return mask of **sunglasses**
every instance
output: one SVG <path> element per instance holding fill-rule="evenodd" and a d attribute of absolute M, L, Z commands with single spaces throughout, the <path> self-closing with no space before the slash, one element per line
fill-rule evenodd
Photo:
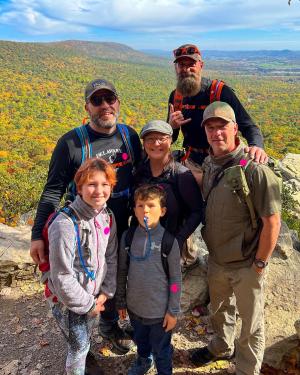
<path fill-rule="evenodd" d="M 103 102 L 104 100 L 108 105 L 112 105 L 117 101 L 117 97 L 113 94 L 105 94 L 103 95 L 93 95 L 89 100 L 92 105 L 96 107 L 100 106 Z"/>
<path fill-rule="evenodd" d="M 201 54 L 197 47 L 193 46 L 189 46 L 191 47 L 183 47 L 175 49 L 173 52 L 175 58 L 179 57 L 183 55 L 188 55 L 199 54 L 201 57 Z"/>

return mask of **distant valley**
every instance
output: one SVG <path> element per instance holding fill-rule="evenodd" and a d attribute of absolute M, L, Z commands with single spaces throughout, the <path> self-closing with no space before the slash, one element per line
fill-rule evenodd
<path fill-rule="evenodd" d="M 3 199 L 0 203 L 0 222 L 16 222 L 20 214 L 35 208 L 46 177 L 50 156 L 59 137 L 68 130 L 80 124 L 85 116 L 83 90 L 88 81 L 96 77 L 103 77 L 115 83 L 121 99 L 121 111 L 119 120 L 128 124 L 139 130 L 148 120 L 157 118 L 166 119 L 168 96 L 175 86 L 175 77 L 171 53 L 167 57 L 150 55 L 121 44 L 77 41 L 67 41 L 51 43 L 21 43 L 0 41 L 0 195 Z M 265 140 L 265 147 L 268 153 L 278 158 L 290 151 L 300 153 L 300 84 L 299 75 L 300 61 L 298 52 L 282 51 L 227 52 L 223 51 L 203 51 L 205 63 L 203 75 L 212 78 L 222 79 L 235 90 L 247 110 L 262 130 Z M 180 140 L 173 147 L 180 148 Z"/>

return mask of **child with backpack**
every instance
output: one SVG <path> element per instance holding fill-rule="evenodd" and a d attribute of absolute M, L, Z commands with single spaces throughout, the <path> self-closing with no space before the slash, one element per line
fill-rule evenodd
<path fill-rule="evenodd" d="M 116 183 L 116 175 L 114 170 L 104 159 L 92 158 L 83 163 L 77 172 L 74 179 L 78 193 L 75 200 L 68 206 L 61 210 L 49 227 L 48 231 L 49 243 L 49 258 L 50 268 L 47 286 L 56 298 L 51 297 L 52 313 L 67 341 L 68 349 L 66 364 L 66 373 L 74 375 L 95 374 L 100 374 L 100 369 L 96 372 L 86 372 L 86 360 L 90 345 L 90 340 L 93 326 L 99 313 L 104 310 L 104 304 L 106 300 L 113 297 L 116 289 L 117 251 L 118 246 L 115 220 L 111 211 L 105 206 Z"/>
<path fill-rule="evenodd" d="M 175 326 L 180 309 L 181 281 L 180 252 L 177 240 L 162 227 L 159 221 L 166 211 L 166 194 L 163 188 L 157 185 L 141 185 L 134 193 L 134 212 L 139 224 L 135 229 L 130 242 L 128 239 L 131 229 L 124 233 L 121 242 L 119 254 L 116 301 L 120 316 L 124 320 L 127 309 L 134 332 L 134 340 L 137 346 L 137 358 L 128 371 L 128 375 L 144 375 L 153 365 L 153 358 L 155 363 L 158 375 L 172 375 L 172 350 L 171 339 L 172 330 Z"/>

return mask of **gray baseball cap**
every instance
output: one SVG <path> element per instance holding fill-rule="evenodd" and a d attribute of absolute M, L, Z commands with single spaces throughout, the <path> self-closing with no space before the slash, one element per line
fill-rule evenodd
<path fill-rule="evenodd" d="M 229 122 L 234 121 L 232 122 L 236 122 L 236 119 L 234 111 L 231 106 L 227 103 L 219 101 L 216 101 L 207 106 L 203 114 L 203 120 L 200 126 L 204 126 L 206 121 L 212 118 L 219 118 Z"/>
<path fill-rule="evenodd" d="M 143 127 L 140 133 L 140 137 L 144 139 L 145 135 L 151 132 L 157 132 L 171 136 L 172 136 L 173 132 L 173 130 L 171 126 L 166 122 L 162 120 L 151 120 Z"/>
<path fill-rule="evenodd" d="M 86 103 L 92 95 L 99 90 L 104 89 L 110 91 L 115 95 L 118 97 L 118 95 L 116 89 L 113 84 L 108 81 L 104 79 L 96 79 L 87 84 L 87 85 L 85 89 L 85 95 L 84 93 Z"/>

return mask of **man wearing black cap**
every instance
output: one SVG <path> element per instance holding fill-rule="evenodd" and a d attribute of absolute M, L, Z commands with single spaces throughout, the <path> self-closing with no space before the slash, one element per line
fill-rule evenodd
<path fill-rule="evenodd" d="M 117 184 L 108 205 L 114 213 L 117 224 L 119 238 L 128 225 L 129 209 L 128 211 L 129 192 L 132 182 L 132 171 L 141 157 L 141 145 L 137 133 L 131 128 L 122 124 L 116 124 L 119 114 L 120 100 L 115 87 L 109 82 L 103 79 L 95 79 L 87 85 L 85 91 L 85 107 L 90 119 L 89 124 L 71 130 L 60 138 L 53 152 L 49 168 L 48 178 L 40 199 L 32 232 L 32 239 L 30 253 L 36 264 L 45 263 L 44 244 L 42 237 L 42 231 L 49 214 L 57 208 L 63 195 L 68 191 L 68 197 L 72 199 L 72 186 L 68 189 L 72 183 L 75 173 L 83 161 L 89 157 L 100 157 L 110 162 L 117 169 Z M 124 340 L 124 336 L 117 323 L 118 315 L 110 299 L 101 317 L 100 328 L 101 334 L 111 340 L 116 348 L 123 352 L 127 352 L 129 348 L 128 341 Z"/>
<path fill-rule="evenodd" d="M 209 146 L 205 132 L 201 125 L 203 118 L 203 111 L 211 102 L 220 100 L 229 104 L 234 110 L 241 133 L 248 143 L 246 150 L 255 161 L 263 163 L 267 162 L 267 156 L 263 148 L 263 138 L 260 130 L 254 123 L 231 88 L 230 88 L 221 81 L 215 80 L 212 81 L 202 76 L 203 61 L 200 51 L 196 45 L 186 44 L 179 47 L 173 51 L 175 59 L 174 61 L 177 80 L 177 88 L 170 94 L 169 101 L 168 121 L 173 129 L 173 141 L 177 140 L 180 128 L 184 137 L 183 146 L 185 150 L 185 154 L 182 159 L 187 167 L 190 168 L 200 186 L 202 175 L 202 171 L 201 166 L 208 153 Z M 186 259 L 187 267 L 192 266 L 196 262 L 195 258 L 196 254 L 187 248 Z"/>

